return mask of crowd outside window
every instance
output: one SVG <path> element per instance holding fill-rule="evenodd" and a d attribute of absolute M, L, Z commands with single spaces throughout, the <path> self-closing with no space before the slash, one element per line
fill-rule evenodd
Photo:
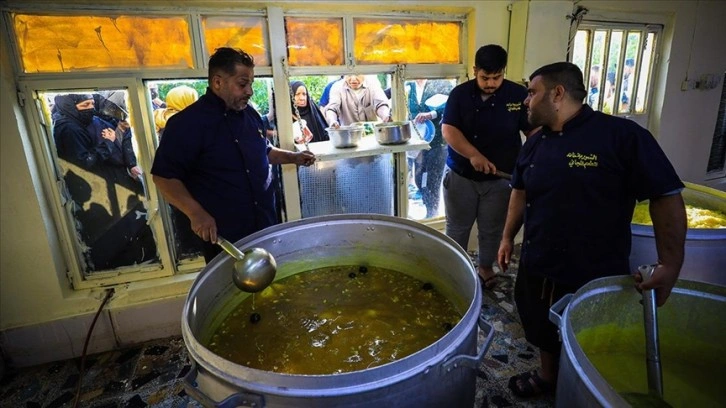
<path fill-rule="evenodd" d="M 132 145 L 132 136 L 130 126 L 123 116 L 109 114 L 119 110 L 124 112 L 123 93 L 119 92 L 117 96 L 93 94 L 64 94 L 55 96 L 52 116 L 54 140 L 68 190 L 75 204 L 74 216 L 79 223 L 78 227 L 84 250 L 83 254 L 88 270 L 105 270 L 142 263 L 156 258 L 156 248 L 152 233 L 146 222 L 146 211 L 143 204 L 144 190 L 141 174 Z M 96 99 L 102 108 L 96 110 Z M 109 121 L 105 120 L 98 115 L 104 115 Z M 115 108 L 106 105 L 114 103 Z"/>

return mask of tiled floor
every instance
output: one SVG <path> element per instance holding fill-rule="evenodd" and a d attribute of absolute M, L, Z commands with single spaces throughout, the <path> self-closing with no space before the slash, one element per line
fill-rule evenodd
<path fill-rule="evenodd" d="M 185 393 L 181 380 L 191 367 L 183 340 L 177 337 L 149 342 L 132 348 L 90 356 L 86 358 L 79 407 L 101 408 L 124 407 L 201 407 Z M 486 291 L 481 315 L 497 330 L 492 344 L 478 373 L 475 407 L 553 407 L 553 396 L 535 400 L 525 401 L 513 396 L 507 387 L 509 377 L 520 372 L 534 368 L 538 361 L 538 354 L 524 339 L 512 298 L 512 290 L 515 274 L 511 272 L 499 290 Z M 8 369 L 0 384 L 0 407 L 57 408 L 73 406 L 79 379 L 79 359 L 74 359 L 18 370 Z M 484 334 L 480 332 L 480 342 L 484 341 Z"/>

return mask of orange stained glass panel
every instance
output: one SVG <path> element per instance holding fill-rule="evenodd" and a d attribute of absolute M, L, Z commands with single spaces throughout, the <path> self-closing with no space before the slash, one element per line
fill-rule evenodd
<path fill-rule="evenodd" d="M 460 63 L 460 44 L 461 22 L 445 22 L 406 20 L 381 20 L 355 19 L 354 24 L 355 29 L 354 50 L 354 56 L 359 63 L 370 64 L 385 63 L 430 63 L 434 64 L 455 63 Z"/>
<path fill-rule="evenodd" d="M 202 18 L 202 22 L 207 52 L 209 57 L 218 47 L 226 47 L 242 49 L 244 51 L 253 56 L 256 66 L 270 66 L 270 60 L 268 48 L 266 41 L 268 37 L 266 21 L 264 17 L 216 17 L 206 16 Z"/>
<path fill-rule="evenodd" d="M 287 17 L 285 21 L 286 33 L 288 48 L 288 58 L 291 66 L 318 66 L 343 65 L 343 20 L 339 18 L 321 18 L 311 19 Z"/>
<path fill-rule="evenodd" d="M 175 68 L 193 68 L 191 41 L 188 23 L 185 17 L 97 16 L 50 16 L 19 14 L 14 14 L 12 18 L 21 58 L 23 73 L 44 73 L 123 68 L 147 68 L 152 67 Z"/>

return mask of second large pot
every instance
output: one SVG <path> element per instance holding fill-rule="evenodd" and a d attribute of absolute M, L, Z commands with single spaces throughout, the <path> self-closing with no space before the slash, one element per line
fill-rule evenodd
<path fill-rule="evenodd" d="M 629 401 L 648 401 L 643 313 L 640 302 L 641 296 L 634 288 L 634 280 L 628 276 L 617 276 L 593 280 L 581 288 L 573 295 L 566 295 L 550 309 L 550 320 L 557 325 L 561 334 L 562 344 L 556 395 L 556 406 L 564 408 L 575 407 L 630 407 Z M 726 399 L 726 394 L 718 379 L 726 360 L 726 333 L 723 329 L 726 321 L 726 287 L 679 279 L 665 306 L 658 308 L 661 360 L 664 371 L 664 400 L 673 407 L 718 406 Z M 588 353 L 597 353 L 597 358 L 606 359 L 608 372 L 602 374 L 588 357 Z M 637 350 L 642 356 L 631 361 L 623 361 L 620 352 Z M 620 394 L 617 388 L 627 388 L 626 395 Z M 701 381 L 700 373 L 704 373 L 708 381 Z M 617 386 L 607 380 L 606 376 L 618 382 Z M 583 345 L 582 339 L 587 339 L 588 345 Z"/>
<path fill-rule="evenodd" d="M 182 334 L 194 366 L 185 381 L 185 390 L 194 398 L 207 406 L 306 407 L 373 407 L 384 406 L 411 407 L 472 406 L 474 402 L 476 375 L 475 369 L 481 362 L 493 335 L 493 329 L 479 317 L 482 299 L 481 289 L 471 259 L 454 241 L 439 232 L 415 222 L 391 216 L 355 214 L 318 217 L 278 225 L 256 233 L 236 243 L 240 249 L 263 247 L 274 256 L 278 264 L 277 280 L 298 273 L 335 265 L 362 265 L 379 266 L 403 272 L 434 285 L 462 313 L 462 319 L 445 335 L 434 343 L 407 357 L 370 369 L 334 375 L 290 375 L 254 369 L 233 363 L 211 352 L 200 341 L 213 319 L 230 304 L 233 298 L 243 296 L 231 283 L 232 259 L 220 255 L 208 264 L 192 285 L 183 309 Z M 478 326 L 487 333 L 487 340 L 477 349 Z"/>

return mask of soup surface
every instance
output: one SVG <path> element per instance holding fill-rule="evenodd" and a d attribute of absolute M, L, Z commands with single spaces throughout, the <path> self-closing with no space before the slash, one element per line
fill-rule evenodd
<path fill-rule="evenodd" d="M 674 407 L 712 407 L 721 406 L 726 400 L 726 388 L 723 384 L 722 372 L 726 363 L 726 345 L 714 345 L 687 336 L 687 333 L 670 330 L 661 330 L 659 334 L 660 342 L 664 397 L 665 402 Z M 583 329 L 576 336 L 578 342 L 590 361 L 609 384 L 635 407 L 649 405 L 634 403 L 638 401 L 649 401 L 643 397 L 648 393 L 644 330 L 642 326 L 620 327 L 614 324 L 605 324 Z"/>
<path fill-rule="evenodd" d="M 686 204 L 686 212 L 688 224 L 688 228 L 698 228 L 709 229 L 726 228 L 726 214 L 716 210 L 705 209 Z M 645 201 L 635 205 L 632 223 L 646 225 L 652 225 L 652 222 L 649 211 L 649 203 Z"/>
<path fill-rule="evenodd" d="M 292 374 L 330 374 L 356 371 L 385 364 L 403 358 L 432 344 L 448 332 L 462 318 L 450 302 L 429 283 L 423 282 L 400 272 L 374 267 L 338 266 L 299 273 L 275 282 L 260 293 L 246 298 L 222 319 L 206 346 L 216 354 L 230 361 L 256 369 Z"/>

